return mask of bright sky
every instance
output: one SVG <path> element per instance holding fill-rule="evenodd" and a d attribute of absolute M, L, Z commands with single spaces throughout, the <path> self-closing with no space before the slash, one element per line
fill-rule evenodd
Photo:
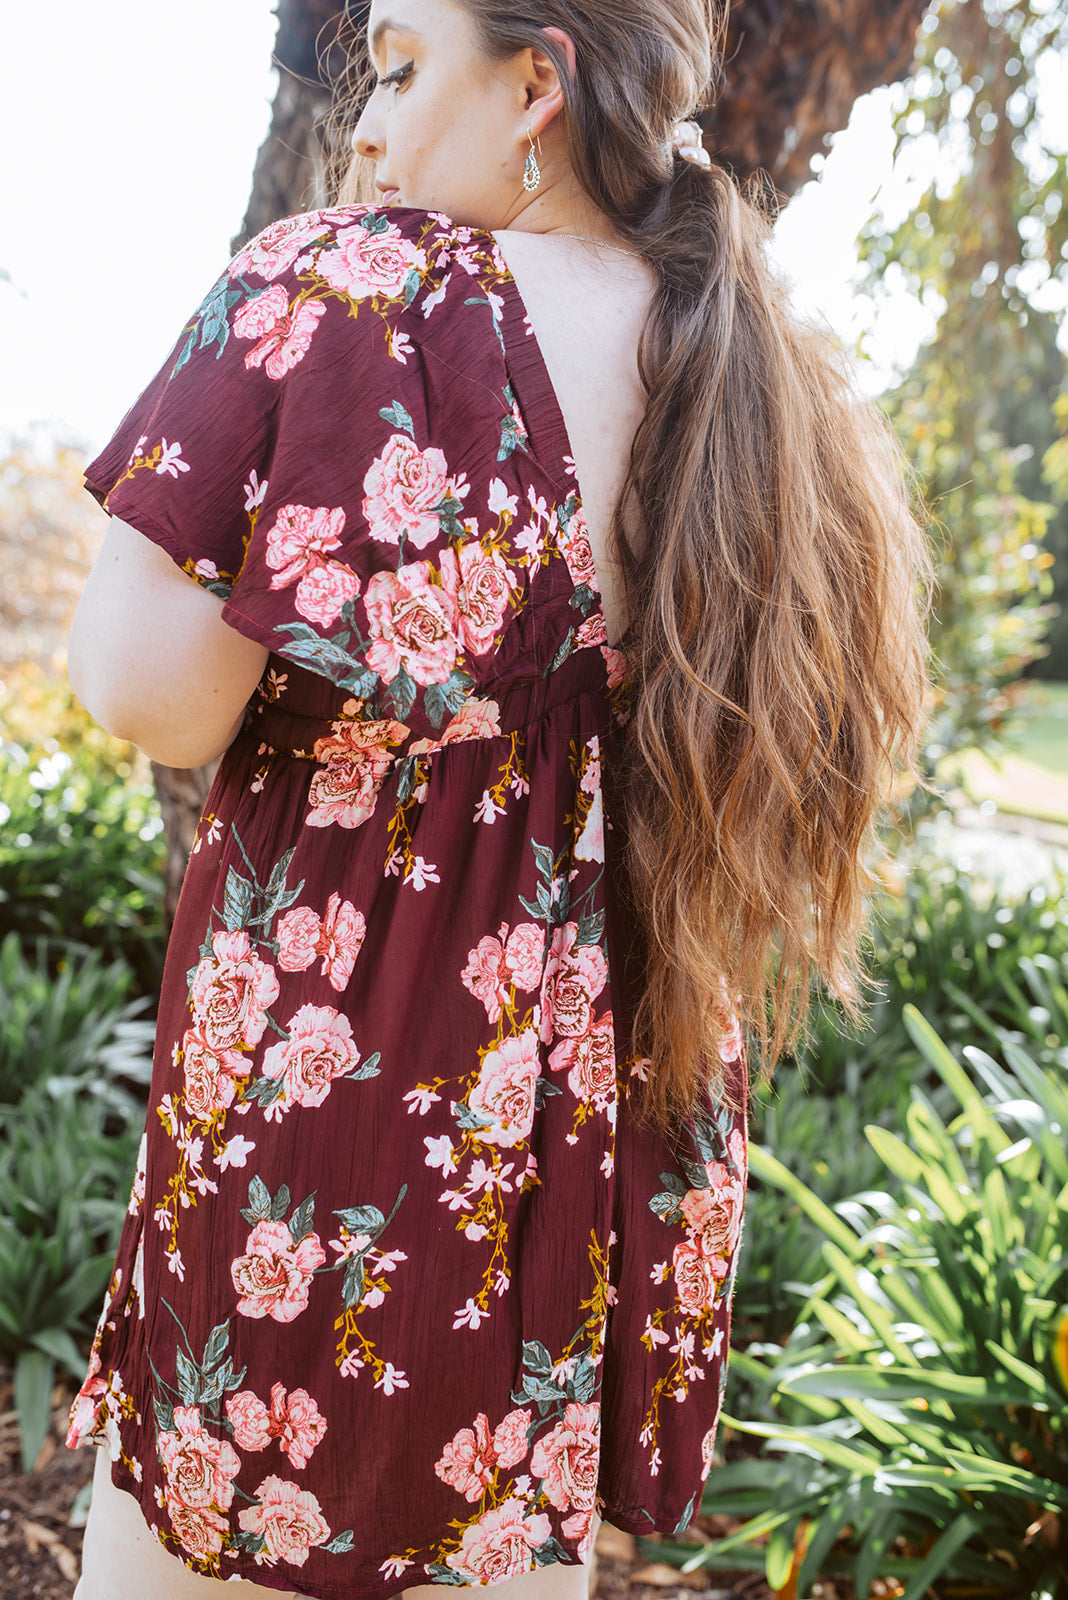
<path fill-rule="evenodd" d="M 0 8 L 0 57 L 8 67 L 0 108 L 0 147 L 6 155 L 0 183 L 0 275 L 0 372 L 0 433 L 26 435 L 36 428 L 98 448 L 163 360 L 183 324 L 228 260 L 228 245 L 244 214 L 255 155 L 267 129 L 276 79 L 269 60 L 276 27 L 271 0 L 51 0 L 45 9 L 11 5 Z M 889 172 L 889 95 L 883 90 L 857 104 L 849 132 L 838 139 L 820 178 L 792 202 L 779 224 L 778 252 L 804 305 L 819 309 L 850 343 L 870 318 L 852 298 L 853 244 L 876 189 Z M 882 367 L 907 358 L 929 321 L 904 301 L 881 321 L 870 351 Z"/>

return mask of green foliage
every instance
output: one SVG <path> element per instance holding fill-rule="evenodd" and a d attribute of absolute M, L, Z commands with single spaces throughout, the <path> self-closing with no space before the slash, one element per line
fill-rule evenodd
<path fill-rule="evenodd" d="M 866 1594 L 875 1576 L 894 1576 L 906 1585 L 903 1600 L 918 1600 L 932 1584 L 979 1585 L 983 1593 L 1053 1597 L 1068 1586 L 1068 1544 L 1060 1532 L 1068 1507 L 1068 1150 L 1068 1084 L 1064 1059 L 1042 1067 L 1011 1040 L 1003 1041 L 1007 1067 L 975 1048 L 966 1051 L 973 1080 L 917 1011 L 908 1007 L 905 1020 L 913 1045 L 954 1100 L 955 1114 L 948 1122 L 919 1087 L 913 1089 L 904 1139 L 878 1126 L 866 1130 L 886 1182 L 831 1211 L 767 1150 L 753 1148 L 754 1171 L 799 1204 L 822 1234 L 823 1273 L 803 1299 L 795 1336 L 781 1349 L 745 1352 L 747 1373 L 762 1377 L 772 1420 L 725 1420 L 787 1458 L 747 1464 L 747 1473 L 713 1473 L 701 1511 L 749 1518 L 736 1535 L 706 1546 L 674 1549 L 692 1565 L 715 1565 L 726 1549 L 756 1559 L 755 1536 L 773 1533 L 760 1562 L 783 1583 L 803 1519 L 808 1550 L 797 1578 L 797 1594 L 806 1594 L 838 1542 L 846 1543 L 857 1594 Z"/>
<path fill-rule="evenodd" d="M 153 1024 L 141 1016 L 149 1001 L 128 999 L 133 975 L 121 961 L 105 964 L 100 951 L 69 946 L 53 978 L 44 939 L 30 960 L 12 932 L 0 943 L 0 1354 L 15 1363 L 15 1404 L 19 1416 L 23 1470 L 30 1471 L 47 1430 L 56 1361 L 78 1378 L 84 1374 L 83 1346 L 88 1339 L 109 1272 L 125 1208 L 143 1114 L 143 1101 L 135 1090 L 149 1081 Z"/>
<path fill-rule="evenodd" d="M 1042 1062 L 1060 1060 L 1068 1046 L 1068 897 L 1051 886 L 1012 903 L 986 892 L 952 864 L 929 860 L 913 868 L 899 893 L 886 893 L 877 908 L 869 966 L 878 989 L 864 1029 L 849 1029 L 829 1004 L 818 1013 L 807 1045 L 796 1062 L 781 1066 L 774 1087 L 751 1117 L 753 1138 L 775 1154 L 819 1201 L 832 1208 L 885 1180 L 877 1154 L 862 1134 L 867 1123 L 895 1129 L 904 1125 L 914 1085 L 920 1085 L 939 1111 L 949 1114 L 950 1095 L 914 1043 L 901 1014 L 908 1003 L 918 1008 L 960 1060 L 966 1048 L 980 1042 L 1003 1064 L 1008 1040 L 1024 1045 Z M 736 1293 L 736 1337 L 778 1341 L 788 1338 L 797 1320 L 797 1287 L 814 1283 L 822 1271 L 820 1230 L 781 1186 L 751 1184 Z M 736 1364 L 736 1377 L 746 1378 L 745 1362 Z"/>
<path fill-rule="evenodd" d="M 1038 458 L 1054 436 L 1052 407 L 1064 367 L 1055 345 L 1057 320 L 1041 308 L 1051 277 L 1063 275 L 1068 213 L 1061 203 L 1066 174 L 1066 156 L 1050 142 L 1038 103 L 1038 62 L 1068 24 L 1067 0 L 998 5 L 989 0 L 941 0 L 925 18 L 915 72 L 899 100 L 895 124 L 898 170 L 912 177 L 909 214 L 895 225 L 879 215 L 865 232 L 866 288 L 874 297 L 905 284 L 939 314 L 937 333 L 887 405 L 943 535 L 935 541 L 940 585 L 932 640 L 940 670 L 929 760 L 978 744 L 995 744 L 1011 725 L 1015 680 L 1040 653 L 1050 617 L 1052 555 L 1042 545 L 1054 511 L 1036 470 Z"/>
<path fill-rule="evenodd" d="M 15 933 L 9 933 L 0 946 L 0 1134 L 5 1106 L 15 1106 L 32 1085 L 46 1079 L 55 1093 L 89 1088 L 104 1099 L 112 1112 L 124 1116 L 140 1116 L 140 1103 L 123 1090 L 120 1080 L 148 1083 L 154 1025 L 142 1017 L 149 1003 L 146 999 L 129 999 L 133 973 L 120 961 L 105 966 L 99 951 L 73 947 L 59 960 L 57 975 L 53 977 L 44 939 L 38 942 L 35 959 L 28 959 Z"/>
<path fill-rule="evenodd" d="M 110 763 L 91 749 L 69 753 L 52 740 L 53 749 L 30 754 L 23 746 L 0 740 L 0 937 L 13 930 L 26 943 L 45 935 L 51 940 L 84 942 L 97 948 L 109 959 L 123 956 L 134 969 L 140 993 L 151 994 L 157 990 L 165 939 L 162 917 L 164 840 L 151 786 L 117 776 Z"/>

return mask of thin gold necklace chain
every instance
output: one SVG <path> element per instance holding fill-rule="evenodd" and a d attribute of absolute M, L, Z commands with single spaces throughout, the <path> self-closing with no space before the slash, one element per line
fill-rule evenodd
<path fill-rule="evenodd" d="M 561 232 L 554 235 L 558 237 L 566 237 L 574 240 L 612 249 L 617 252 L 636 258 L 640 256 L 639 252 L 614 245 L 606 241 Z"/>

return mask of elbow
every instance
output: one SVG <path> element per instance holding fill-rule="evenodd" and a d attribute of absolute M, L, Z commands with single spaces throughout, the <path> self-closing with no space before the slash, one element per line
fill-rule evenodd
<path fill-rule="evenodd" d="M 189 718 L 146 706 L 140 685 L 109 681 L 92 670 L 91 664 L 80 658 L 73 641 L 68 661 L 68 673 L 75 695 L 93 719 L 113 737 L 136 746 L 153 762 L 170 768 L 186 770 L 206 765 L 220 757 L 233 741 L 242 726 L 244 711 L 224 730 L 207 722 L 191 722 Z"/>

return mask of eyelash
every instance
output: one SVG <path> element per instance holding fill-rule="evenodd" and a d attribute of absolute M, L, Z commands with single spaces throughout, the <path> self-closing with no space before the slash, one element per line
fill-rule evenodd
<path fill-rule="evenodd" d="M 390 86 L 401 87 L 414 69 L 414 58 L 407 63 L 385 76 L 377 78 L 377 88 L 384 88 Z"/>

